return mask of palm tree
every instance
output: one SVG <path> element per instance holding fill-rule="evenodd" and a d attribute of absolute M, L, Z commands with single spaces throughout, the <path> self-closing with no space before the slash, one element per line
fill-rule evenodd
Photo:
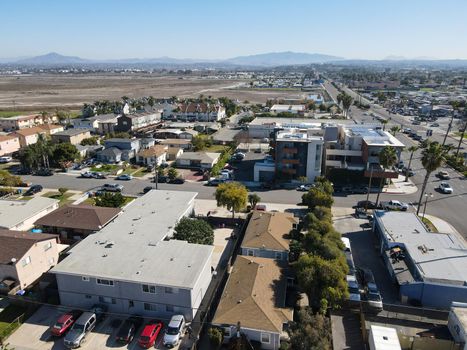
<path fill-rule="evenodd" d="M 383 126 L 383 131 L 385 131 L 385 128 L 388 123 L 388 120 L 384 119 L 380 121 L 382 122 L 381 123 Z"/>
<path fill-rule="evenodd" d="M 399 126 L 392 126 L 390 130 L 394 137 L 395 135 L 396 137 L 396 133 L 399 132 L 400 128 Z"/>
<path fill-rule="evenodd" d="M 405 182 L 409 181 L 408 180 L 409 170 L 411 166 L 411 163 L 413 158 L 414 152 L 416 152 L 417 151 L 419 147 L 414 145 L 415 146 L 410 146 L 408 149 L 409 152 L 411 152 L 408 165 L 406 169 L 406 173 Z"/>
<path fill-rule="evenodd" d="M 458 122 L 458 124 L 460 128 L 460 139 L 457 148 L 456 153 L 456 157 L 458 156 L 463 140 L 464 139 L 467 127 L 467 114 L 462 120 Z"/>
<path fill-rule="evenodd" d="M 422 189 L 420 193 L 420 197 L 418 203 L 417 212 L 417 216 L 419 213 L 423 196 L 425 192 L 428 180 L 432 172 L 439 168 L 443 163 L 445 159 L 446 152 L 442 145 L 436 142 L 430 142 L 424 150 L 423 148 L 421 160 L 422 164 L 426 171 L 426 174 L 423 182 Z"/>
<path fill-rule="evenodd" d="M 392 168 L 391 167 L 396 164 L 398 157 L 397 158 L 397 153 L 394 147 L 388 146 L 386 146 L 380 151 L 379 156 L 379 162 L 383 169 L 383 173 L 386 169 Z M 376 206 L 378 205 L 379 201 L 380 195 L 384 186 L 384 182 L 386 178 L 383 176 L 380 181 L 380 185 L 376 201 Z"/>

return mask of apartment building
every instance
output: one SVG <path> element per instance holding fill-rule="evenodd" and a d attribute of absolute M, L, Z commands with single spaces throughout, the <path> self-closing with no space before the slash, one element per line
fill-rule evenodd
<path fill-rule="evenodd" d="M 0 135 L 0 156 L 2 156 L 10 154 L 19 150 L 20 148 L 20 143 L 19 138 L 18 136 L 10 135 Z"/>
<path fill-rule="evenodd" d="M 39 115 L 30 115 L 16 116 L 5 118 L 0 118 L 0 129 L 7 131 L 18 130 L 20 129 L 31 128 L 35 126 L 49 123 L 53 123 L 57 121 L 57 117 L 54 115 L 43 115 L 45 116 Z"/>

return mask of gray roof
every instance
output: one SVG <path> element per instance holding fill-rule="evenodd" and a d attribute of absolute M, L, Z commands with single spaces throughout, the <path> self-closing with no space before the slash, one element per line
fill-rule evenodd
<path fill-rule="evenodd" d="M 89 130 L 85 129 L 77 128 L 73 128 L 62 131 L 54 133 L 52 136 L 72 136 L 79 135 L 83 133 L 89 133 Z"/>
<path fill-rule="evenodd" d="M 117 138 L 111 138 L 104 141 L 106 143 L 127 143 L 136 142 L 140 142 L 140 140 L 139 139 Z"/>
<path fill-rule="evenodd" d="M 220 153 L 208 152 L 185 152 L 178 158 L 176 159 L 185 160 L 199 160 L 202 162 L 208 162 L 210 163 L 214 161 L 220 157 Z"/>
<path fill-rule="evenodd" d="M 110 122 L 115 120 L 116 121 L 120 116 L 121 118 L 121 114 L 115 114 L 111 113 L 113 114 L 107 114 L 97 115 L 90 118 L 88 119 L 90 120 L 94 120 L 100 122 Z"/>
<path fill-rule="evenodd" d="M 58 200 L 45 197 L 38 196 L 28 200 L 0 200 L 0 228 L 11 228 L 24 221 L 36 215 L 59 202 Z"/>
<path fill-rule="evenodd" d="M 231 129 L 227 129 L 223 128 L 225 129 L 221 129 L 214 134 L 212 136 L 214 140 L 218 141 L 222 141 L 227 142 L 234 141 L 235 136 L 240 133 L 241 130 Z"/>
<path fill-rule="evenodd" d="M 467 283 L 467 246 L 456 236 L 452 234 L 442 233 L 434 233 L 427 231 L 424 225 L 416 215 L 411 213 L 376 211 L 375 218 L 382 229 L 391 246 L 396 245 L 393 243 L 399 243 L 404 245 L 407 251 L 424 280 L 435 281 L 442 281 L 462 284 Z"/>
<path fill-rule="evenodd" d="M 123 153 L 119 148 L 115 147 L 109 147 L 111 148 L 107 148 L 97 153 L 100 155 L 109 156 L 117 156 L 122 154 Z"/>
<path fill-rule="evenodd" d="M 169 191 L 158 190 L 149 192 L 131 203 L 117 218 L 96 234 L 89 236 L 73 248 L 70 255 L 55 267 L 51 271 L 57 273 L 99 277 L 117 280 L 127 281 L 185 288 L 192 288 L 206 265 L 211 263 L 212 246 L 192 244 L 177 240 L 164 241 L 164 238 L 171 236 L 175 225 L 181 218 L 189 213 L 197 193 L 193 192 Z"/>

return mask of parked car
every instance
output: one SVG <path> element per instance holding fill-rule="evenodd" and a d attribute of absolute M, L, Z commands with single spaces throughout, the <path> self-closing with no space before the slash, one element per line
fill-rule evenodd
<path fill-rule="evenodd" d="M 359 208 L 376 209 L 381 208 L 381 205 L 376 206 L 376 203 L 371 201 L 362 200 L 362 201 L 357 202 L 357 203 L 356 207 Z"/>
<path fill-rule="evenodd" d="M 438 177 L 439 178 L 443 180 L 449 180 L 450 178 L 450 176 L 448 172 L 446 171 L 439 171 L 437 175 Z"/>
<path fill-rule="evenodd" d="M 75 322 L 70 330 L 67 334 L 64 339 L 64 343 L 65 347 L 70 348 L 76 348 L 80 347 L 89 333 L 95 328 L 97 321 L 97 317 L 95 313 L 91 312 L 85 312 Z"/>
<path fill-rule="evenodd" d="M 254 210 L 261 211 L 266 211 L 266 205 L 262 204 L 256 204 L 255 208 L 254 209 Z"/>
<path fill-rule="evenodd" d="M 121 343 L 128 344 L 132 341 L 137 331 L 141 325 L 143 320 L 139 317 L 132 316 L 127 319 L 122 323 L 117 332 L 116 337 L 116 341 Z"/>
<path fill-rule="evenodd" d="M 150 320 L 145 326 L 142 331 L 138 339 L 138 343 L 142 348 L 146 348 L 147 349 L 153 347 L 163 327 L 163 323 L 161 321 L 155 320 Z"/>
<path fill-rule="evenodd" d="M 364 194 L 368 193 L 368 186 L 356 186 L 358 187 L 353 187 L 351 191 L 354 194 Z"/>
<path fill-rule="evenodd" d="M 43 186 L 41 185 L 32 185 L 25 193 L 26 196 L 30 196 L 40 192 L 43 190 Z"/>
<path fill-rule="evenodd" d="M 383 310 L 383 305 L 382 298 L 378 290 L 376 289 L 377 290 L 368 289 L 366 296 L 367 302 L 369 307 L 374 310 L 379 311 Z"/>
<path fill-rule="evenodd" d="M 26 168 L 22 167 L 18 169 L 15 173 L 17 175 L 30 175 L 32 173 L 31 169 Z"/>
<path fill-rule="evenodd" d="M 438 187 L 441 192 L 445 194 L 452 194 L 453 192 L 453 188 L 448 184 L 450 183 L 445 182 L 441 182 Z"/>
<path fill-rule="evenodd" d="M 218 186 L 220 184 L 224 183 L 225 181 L 224 179 L 214 178 L 215 179 L 211 179 L 205 184 L 208 186 Z"/>
<path fill-rule="evenodd" d="M 170 181 L 167 183 L 174 184 L 184 184 L 185 182 L 186 181 L 182 178 L 176 178 L 172 180 L 168 180 Z"/>
<path fill-rule="evenodd" d="M 0 163 L 8 163 L 12 161 L 12 157 L 7 156 L 3 156 L 1 157 L 0 158 Z"/>
<path fill-rule="evenodd" d="M 54 325 L 50 328 L 50 332 L 52 336 L 54 336 L 59 337 L 64 335 L 72 326 L 76 321 L 82 314 L 82 311 L 78 310 L 72 310 L 68 312 L 67 312 L 59 317 Z"/>
<path fill-rule="evenodd" d="M 143 194 L 145 194 L 152 190 L 156 189 L 155 187 L 151 186 L 146 186 L 143 190 Z"/>
<path fill-rule="evenodd" d="M 176 346 L 180 342 L 185 326 L 185 319 L 183 315 L 173 315 L 169 323 L 163 338 L 163 345 L 168 348 L 172 348 Z"/>
<path fill-rule="evenodd" d="M 85 178 L 92 178 L 94 177 L 92 172 L 87 171 L 82 173 L 81 172 L 80 177 Z"/>
<path fill-rule="evenodd" d="M 349 296 L 349 300 L 355 302 L 359 302 L 361 301 L 361 297 L 359 285 L 357 280 L 355 276 L 353 275 L 347 275 L 346 278 L 348 286 Z"/>
<path fill-rule="evenodd" d="M 96 315 L 98 323 L 99 322 L 101 322 L 105 317 L 107 310 L 108 309 L 106 305 L 102 304 L 94 304 L 91 309 L 92 312 Z"/>
<path fill-rule="evenodd" d="M 160 183 L 167 183 L 169 180 L 170 179 L 166 176 L 157 176 L 157 182 Z M 153 179 L 153 182 L 156 182 L 156 175 Z"/>
<path fill-rule="evenodd" d="M 314 186 L 310 184 L 304 184 L 299 186 L 295 189 L 298 191 L 305 192 L 307 192 Z"/>
<path fill-rule="evenodd" d="M 406 203 L 401 202 L 397 200 L 389 200 L 391 201 L 382 202 L 381 205 L 383 209 L 388 210 L 396 210 L 407 211 L 408 207 L 408 204 Z"/>
<path fill-rule="evenodd" d="M 103 173 L 99 172 L 92 172 L 92 178 L 99 179 L 106 179 L 106 177 Z"/>
<path fill-rule="evenodd" d="M 439 127 L 439 123 L 433 123 L 429 126 L 432 127 Z"/>
<path fill-rule="evenodd" d="M 412 168 L 402 167 L 404 168 L 400 169 L 400 173 L 404 175 L 407 173 L 409 177 L 411 177 L 415 175 L 415 173 Z"/>
<path fill-rule="evenodd" d="M 51 176 L 53 175 L 53 171 L 51 169 L 45 168 L 41 168 L 37 170 L 33 173 L 33 175 L 40 176 Z"/>
<path fill-rule="evenodd" d="M 115 178 L 118 180 L 128 181 L 133 179 L 133 176 L 128 174 L 122 174 L 118 176 Z"/>
<path fill-rule="evenodd" d="M 341 237 L 341 240 L 344 245 L 344 251 L 346 251 L 351 252 L 351 248 L 350 239 L 346 237 Z"/>
<path fill-rule="evenodd" d="M 121 192 L 123 191 L 123 187 L 122 185 L 113 183 L 114 184 L 112 184 L 107 183 L 102 186 L 102 190 L 112 192 Z"/>

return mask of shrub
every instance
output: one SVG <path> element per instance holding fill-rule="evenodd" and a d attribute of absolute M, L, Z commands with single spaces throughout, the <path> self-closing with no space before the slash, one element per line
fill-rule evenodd
<path fill-rule="evenodd" d="M 59 188 L 58 190 L 61 196 L 62 196 L 69 190 L 66 188 Z"/>
<path fill-rule="evenodd" d="M 223 340 L 223 333 L 220 329 L 215 327 L 211 327 L 208 331 L 208 335 L 211 345 L 215 348 L 217 348 L 222 344 Z"/>

